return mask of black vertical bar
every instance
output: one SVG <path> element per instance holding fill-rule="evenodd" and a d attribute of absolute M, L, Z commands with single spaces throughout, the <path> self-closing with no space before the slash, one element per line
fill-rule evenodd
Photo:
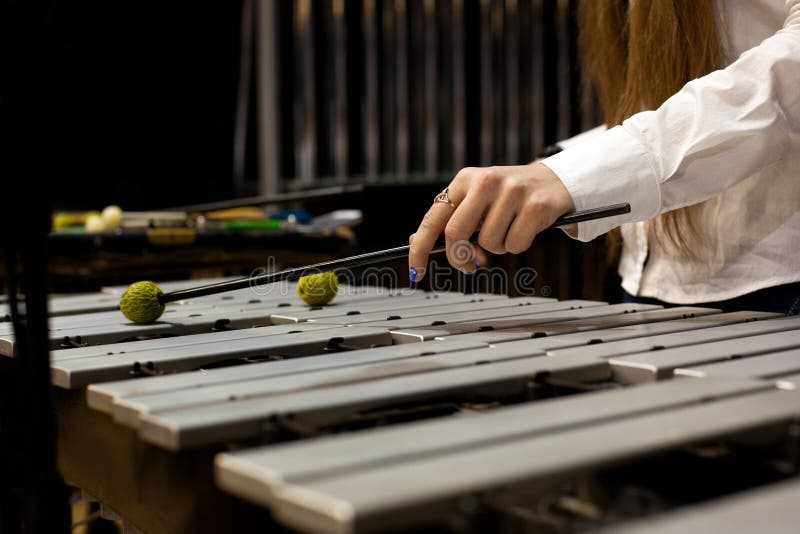
<path fill-rule="evenodd" d="M 59 32 L 50 22 L 56 7 L 44 2 L 5 2 L 0 9 L 0 67 L 4 75 L 0 87 L 0 121 L 6 134 L 3 144 L 6 148 L 0 183 L 1 198 L 12 199 L 0 211 L 0 245 L 6 265 L 7 285 L 14 329 L 16 352 L 10 362 L 4 362 L 3 371 L 10 370 L 11 377 L 6 384 L 13 390 L 5 392 L 1 411 L 2 473 L 4 477 L 0 482 L 0 498 L 9 499 L 0 509 L 0 526 L 7 532 L 55 533 L 69 531 L 69 511 L 66 497 L 67 491 L 56 470 L 55 426 L 50 387 L 47 321 L 46 268 L 46 238 L 50 225 L 50 212 L 48 175 L 68 176 L 69 170 L 59 165 L 68 158 L 53 140 L 58 134 L 51 131 L 66 126 L 47 122 L 59 100 L 58 87 L 50 62 L 55 57 L 49 40 Z"/>

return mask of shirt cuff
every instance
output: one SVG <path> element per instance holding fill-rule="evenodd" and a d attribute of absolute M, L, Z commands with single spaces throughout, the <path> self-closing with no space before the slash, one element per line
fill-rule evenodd
<path fill-rule="evenodd" d="M 631 203 L 631 213 L 623 215 L 579 223 L 577 238 L 582 241 L 589 241 L 624 223 L 647 220 L 659 213 L 661 204 L 661 192 L 650 154 L 645 144 L 624 126 L 618 126 L 591 137 L 589 141 L 572 146 L 556 155 L 540 161 L 556 174 L 570 193 L 577 211 L 625 202 Z"/>

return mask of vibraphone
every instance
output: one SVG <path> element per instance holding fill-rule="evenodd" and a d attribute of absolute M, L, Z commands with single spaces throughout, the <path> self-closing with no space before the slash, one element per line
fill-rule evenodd
<path fill-rule="evenodd" d="M 450 531 L 569 532 L 603 528 L 636 532 L 795 531 L 800 521 L 800 390 L 800 318 L 760 312 L 721 313 L 715 309 L 569 300 L 344 287 L 332 305 L 320 308 L 301 306 L 290 284 L 267 291 L 244 290 L 170 305 L 158 324 L 129 325 L 115 308 L 120 288 L 108 288 L 103 294 L 54 298 L 51 305 L 52 382 L 56 388 L 60 467 L 67 480 L 115 509 L 143 532 L 264 529 L 274 521 L 295 530 L 323 532 L 441 529 Z M 0 351 L 9 356 L 15 351 L 9 323 L 0 324 Z M 179 289 L 185 283 L 165 284 L 165 290 Z"/>

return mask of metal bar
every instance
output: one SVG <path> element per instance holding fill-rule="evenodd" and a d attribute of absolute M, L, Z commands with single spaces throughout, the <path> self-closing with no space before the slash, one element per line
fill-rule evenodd
<path fill-rule="evenodd" d="M 273 506 L 280 502 L 280 491 L 287 485 L 352 473 L 364 472 L 376 467 L 437 455 L 443 456 L 467 449 L 477 449 L 490 444 L 582 427 L 682 405 L 686 405 L 734 395 L 770 389 L 770 385 L 751 380 L 684 380 L 651 384 L 646 386 L 578 395 L 499 408 L 475 417 L 447 417 L 372 430 L 365 433 L 337 435 L 324 440 L 312 440 L 219 454 L 215 460 L 215 470 L 221 486 L 232 493 L 265 506 Z"/>
<path fill-rule="evenodd" d="M 56 362 L 51 367 L 52 382 L 61 388 L 78 388 L 93 383 L 128 378 L 137 361 L 140 365 L 151 364 L 150 369 L 156 373 L 169 373 L 196 369 L 211 363 L 250 356 L 298 357 L 321 353 L 333 340 L 342 339 L 353 345 L 367 348 L 373 345 L 387 345 L 392 343 L 388 330 L 373 328 L 354 328 L 345 331 L 328 329 L 322 329 L 238 340 L 235 344 L 208 343 L 199 347 L 195 345 L 178 347 L 166 352 L 122 354 Z M 305 330 L 298 325 L 294 330 Z"/>
<path fill-rule="evenodd" d="M 466 77 L 464 15 L 464 0 L 452 0 L 451 9 L 452 25 L 451 29 L 452 43 L 452 62 L 453 84 L 452 88 L 453 106 L 453 132 L 452 136 L 453 148 L 453 155 L 452 170 L 456 171 L 466 165 Z"/>
<path fill-rule="evenodd" d="M 558 81 L 557 86 L 558 90 L 556 103 L 558 111 L 557 136 L 558 140 L 567 138 L 571 135 L 570 120 L 572 112 L 571 74 L 572 65 L 570 59 L 570 41 L 571 37 L 570 26 L 569 0 L 557 0 L 556 17 L 557 53 L 558 57 L 557 70 Z"/>
<path fill-rule="evenodd" d="M 395 3 L 391 1 L 378 3 L 380 8 L 382 29 L 382 54 L 383 58 L 382 65 L 382 122 L 383 132 L 381 145 L 383 152 L 382 170 L 388 175 L 392 175 L 396 172 L 398 159 L 397 150 L 397 130 L 398 112 L 396 103 L 397 83 L 396 79 L 398 58 L 396 53 L 397 41 L 396 37 L 397 31 L 397 26 L 395 10 Z"/>
<path fill-rule="evenodd" d="M 484 331 L 493 329 L 516 328 L 538 324 L 544 324 L 609 315 L 622 314 L 658 309 L 658 306 L 636 304 L 632 305 L 624 304 L 606 305 L 598 302 L 574 300 L 576 301 L 563 301 L 556 304 L 543 304 L 530 308 L 530 312 L 513 314 L 498 311 L 494 319 L 483 319 L 481 313 L 465 312 L 449 315 L 446 320 L 432 320 L 426 316 L 393 321 L 366 323 L 366 325 L 389 328 L 393 331 L 392 335 L 396 342 L 416 342 L 422 339 L 434 339 L 443 335 L 451 335 Z M 416 339 L 420 332 L 424 337 Z"/>
<path fill-rule="evenodd" d="M 701 503 L 658 514 L 651 518 L 645 518 L 599 531 L 598 534 L 671 534 L 725 532 L 748 532 L 791 533 L 795 531 L 800 521 L 800 481 L 794 478 L 725 496 Z"/>
<path fill-rule="evenodd" d="M 791 350 L 739 359 L 731 361 L 685 368 L 679 368 L 674 371 L 675 376 L 683 376 L 704 378 L 711 376 L 732 376 L 762 378 L 770 378 L 800 373 L 800 349 Z"/>
<path fill-rule="evenodd" d="M 435 293 L 419 299 L 394 299 L 388 303 L 385 298 L 378 301 L 369 301 L 343 306 L 327 306 L 320 309 L 306 310 L 288 310 L 284 313 L 276 313 L 270 319 L 277 324 L 316 321 L 333 317 L 359 316 L 380 311 L 391 314 L 397 311 L 419 308 L 439 307 L 444 305 L 476 303 L 492 301 L 496 302 L 498 306 L 509 300 L 507 296 L 483 294 L 466 294 Z M 555 299 L 541 299 L 540 302 L 555 302 Z"/>
<path fill-rule="evenodd" d="M 567 472 L 571 473 L 632 460 L 682 446 L 791 421 L 800 415 L 800 393 L 776 390 L 747 395 L 572 429 L 555 433 L 407 461 L 376 466 L 372 469 L 285 485 L 279 491 L 272 511 L 279 520 L 298 529 L 331 532 L 349 532 L 374 529 L 379 525 L 392 524 L 394 528 L 411 528 L 449 511 L 457 511 L 459 499 L 469 495 L 491 495 L 492 490 L 502 490 L 508 500 L 513 500 L 513 491 Z"/>
<path fill-rule="evenodd" d="M 380 129 L 379 100 L 379 70 L 378 66 L 379 44 L 377 34 L 377 26 L 379 22 L 376 16 L 376 0 L 363 0 L 362 22 L 364 37 L 365 69 L 365 118 L 364 141 L 366 182 L 371 183 L 377 182 L 380 169 L 380 142 L 381 138 Z"/>
<path fill-rule="evenodd" d="M 521 297 L 510 299 L 491 299 L 483 302 L 428 304 L 422 307 L 383 310 L 364 313 L 356 315 L 323 317 L 312 320 L 320 324 L 337 324 L 343 326 L 349 326 L 376 323 L 385 321 L 387 325 L 396 321 L 418 318 L 424 322 L 450 321 L 458 317 L 463 313 L 467 313 L 471 316 L 482 315 L 488 318 L 494 318 L 513 315 L 534 313 L 538 309 L 544 310 L 563 309 L 570 304 L 561 304 L 551 300 L 541 300 L 536 297 Z"/>
<path fill-rule="evenodd" d="M 395 50 L 396 58 L 396 71 L 395 75 L 396 93 L 396 135 L 397 151 L 396 172 L 401 179 L 405 179 L 409 172 L 409 91 L 408 62 L 408 16 L 406 0 L 395 0 L 396 18 L 396 46 Z"/>
<path fill-rule="evenodd" d="M 455 339 L 453 340 L 401 345 L 394 345 L 317 355 L 305 358 L 296 358 L 215 369 L 200 373 L 184 373 L 153 377 L 143 380 L 134 379 L 90 385 L 87 389 L 87 402 L 92 408 L 110 413 L 114 403 L 121 399 L 135 399 L 144 396 L 195 388 L 235 383 L 244 380 L 290 375 L 395 360 L 486 347 L 485 343 L 465 342 Z"/>
<path fill-rule="evenodd" d="M 307 323 L 302 325 L 274 325 L 243 329 L 212 332 L 180 336 L 130 341 L 101 346 L 91 346 L 67 349 L 53 350 L 52 364 L 58 364 L 70 360 L 84 360 L 104 356 L 112 356 L 124 354 L 138 354 L 145 360 L 148 353 L 167 352 L 178 347 L 202 346 L 212 343 L 235 344 L 242 340 L 300 332 L 323 330 L 331 327 L 325 325 Z"/>
<path fill-rule="evenodd" d="M 494 103 L 493 86 L 494 70 L 493 65 L 492 42 L 492 0 L 480 0 L 480 16 L 481 20 L 480 33 L 481 46 L 480 57 L 481 120 L 480 127 L 480 159 L 481 165 L 486 166 L 493 164 L 493 149 Z"/>
<path fill-rule="evenodd" d="M 258 138 L 258 190 L 261 195 L 275 195 L 281 188 L 281 147 L 279 99 L 278 72 L 278 50 L 277 3 L 269 0 L 259 0 L 256 5 L 257 86 Z"/>
<path fill-rule="evenodd" d="M 594 349 L 599 350 L 623 340 L 642 338 L 652 338 L 660 335 L 691 330 L 708 329 L 709 335 L 713 335 L 713 327 L 745 323 L 751 321 L 773 318 L 779 315 L 765 312 L 747 312 L 715 313 L 719 310 L 704 309 L 709 315 L 696 312 L 697 308 L 678 307 L 640 313 L 645 316 L 660 316 L 660 322 L 632 323 L 619 323 L 626 320 L 625 315 L 608 317 L 608 323 L 598 327 L 598 320 L 587 321 L 585 325 L 578 327 L 577 322 L 562 323 L 558 329 L 549 326 L 545 331 L 538 329 L 539 333 L 548 335 L 535 340 L 544 348 L 553 354 L 573 347 L 587 354 L 595 355 Z M 534 325 L 529 327 L 465 334 L 457 337 L 461 339 L 496 344 L 530 339 L 537 331 Z M 578 332 L 566 332 L 571 328 L 586 328 Z M 439 339 L 451 339 L 450 335 Z M 586 352 L 587 346 L 594 347 Z M 566 328 L 562 333 L 561 327 Z"/>
<path fill-rule="evenodd" d="M 299 185 L 304 186 L 312 185 L 317 172 L 316 119 L 315 87 L 316 83 L 314 64 L 315 60 L 312 12 L 312 0 L 295 0 L 295 50 L 297 50 L 296 86 L 299 97 L 295 99 L 294 113 L 295 133 L 295 154 Z"/>
<path fill-rule="evenodd" d="M 531 53 L 531 68 L 532 90 L 531 94 L 532 104 L 532 115 L 530 123 L 531 127 L 531 142 L 533 155 L 541 153 L 545 146 L 545 63 L 544 56 L 545 52 L 544 31 L 544 0 L 533 0 L 532 12 Z"/>
<path fill-rule="evenodd" d="M 455 369 L 382 379 L 368 382 L 321 388 L 271 397 L 267 403 L 260 397 L 205 406 L 144 415 L 139 424 L 139 436 L 146 441 L 171 450 L 200 446 L 229 440 L 250 438 L 262 433 L 263 423 L 272 417 L 283 414 L 291 414 L 294 420 L 313 425 L 332 425 L 347 419 L 352 415 L 382 406 L 400 405 L 416 401 L 430 402 L 459 395 L 507 396 L 524 394 L 533 376 L 543 373 L 553 376 L 600 380 L 611 375 L 606 361 L 589 359 L 530 357 L 521 359 Z"/>
<path fill-rule="evenodd" d="M 349 142 L 347 100 L 347 72 L 348 68 L 347 59 L 345 7 L 345 0 L 332 0 L 332 36 L 334 91 L 334 107 L 331 126 L 332 140 L 331 138 L 335 177 L 340 181 L 346 181 L 349 174 L 348 160 L 349 156 Z"/>
<path fill-rule="evenodd" d="M 116 421 L 137 428 L 141 417 L 147 414 L 157 414 L 182 409 L 187 409 L 214 404 L 277 396 L 298 392 L 305 392 L 349 384 L 353 386 L 380 380 L 409 375 L 422 376 L 426 373 L 436 372 L 544 355 L 542 351 L 519 345 L 512 350 L 484 346 L 465 350 L 402 358 L 394 358 L 387 362 L 375 360 L 356 365 L 273 377 L 259 377 L 247 378 L 231 383 L 173 391 L 118 400 L 112 408 L 113 417 Z"/>
<path fill-rule="evenodd" d="M 676 368 L 716 362 L 736 357 L 753 356 L 800 347 L 800 336 L 797 331 L 784 331 L 775 333 L 747 337 L 702 344 L 702 351 L 693 346 L 675 348 L 612 358 L 607 360 L 612 364 L 616 379 L 625 382 L 649 381 L 671 377 Z"/>
<path fill-rule="evenodd" d="M 438 170 L 439 133 L 438 129 L 440 112 L 438 104 L 438 79 L 436 11 L 436 5 L 435 0 L 424 0 L 423 8 L 425 53 L 424 58 L 424 79 L 425 103 L 424 120 L 425 124 L 424 133 L 424 162 L 425 174 L 429 179 L 437 176 Z"/>
<path fill-rule="evenodd" d="M 521 163 L 520 158 L 519 136 L 520 126 L 519 85 L 519 12 L 517 0 L 507 0 L 505 7 L 505 29 L 504 33 L 505 47 L 505 85 L 506 91 L 505 146 L 504 164 L 515 165 Z"/>
<path fill-rule="evenodd" d="M 241 34 L 240 55 L 240 63 L 235 121 L 233 151 L 233 181 L 237 192 L 243 190 L 245 183 L 245 162 L 247 139 L 249 108 L 251 81 L 253 66 L 252 54 L 253 44 L 253 29 L 254 9 L 253 0 L 243 0 L 240 30 Z"/>

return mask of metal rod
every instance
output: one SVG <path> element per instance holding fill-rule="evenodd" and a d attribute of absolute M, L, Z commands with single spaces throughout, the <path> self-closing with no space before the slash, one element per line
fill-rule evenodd
<path fill-rule="evenodd" d="M 177 207 L 169 208 L 163 211 L 193 212 L 210 211 L 249 206 L 256 206 L 330 197 L 361 192 L 365 187 L 361 185 L 355 184 L 354 185 L 338 186 L 306 190 L 297 192 L 255 196 Z"/>
<path fill-rule="evenodd" d="M 376 17 L 377 8 L 374 0 L 365 0 L 363 4 L 363 21 L 365 64 L 365 111 L 364 144 L 366 181 L 373 184 L 378 180 L 380 160 L 380 145 L 379 82 L 378 56 L 379 48 L 377 29 L 379 22 Z"/>
<path fill-rule="evenodd" d="M 257 45 L 257 57 L 256 72 L 257 76 L 258 154 L 259 193 L 263 195 L 275 194 L 280 190 L 281 166 L 281 153 L 280 144 L 283 140 L 279 132 L 280 116 L 278 97 L 279 62 L 278 57 L 278 8 L 276 3 L 268 0 L 259 0 L 256 5 L 257 23 L 256 37 Z"/>

